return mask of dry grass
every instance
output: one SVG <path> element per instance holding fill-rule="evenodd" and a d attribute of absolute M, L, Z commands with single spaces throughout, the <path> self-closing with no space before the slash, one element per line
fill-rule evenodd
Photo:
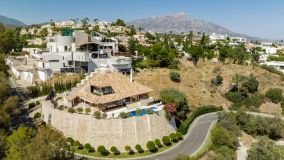
<path fill-rule="evenodd" d="M 182 64 L 180 65 L 181 83 L 176 83 L 171 81 L 169 75 L 170 69 L 155 69 L 143 70 L 139 73 L 135 74 L 134 80 L 139 82 L 150 87 L 154 90 L 153 96 L 157 98 L 159 97 L 159 91 L 165 88 L 175 88 L 180 90 L 186 93 L 188 97 L 189 103 L 192 107 L 197 107 L 201 105 L 206 105 L 210 104 L 221 105 L 226 108 L 230 106 L 230 102 L 223 97 L 223 95 L 228 89 L 231 82 L 233 76 L 237 73 L 247 75 L 253 74 L 260 82 L 259 91 L 260 93 L 264 94 L 267 89 L 275 87 L 284 89 L 284 81 L 281 80 L 280 76 L 271 73 L 258 67 L 237 65 L 233 64 L 224 64 L 217 62 L 207 62 L 200 61 L 196 67 L 189 61 L 182 61 Z M 221 68 L 221 74 L 224 79 L 222 87 L 217 88 L 211 85 L 211 80 L 215 75 L 214 70 L 217 66 Z"/>
<path fill-rule="evenodd" d="M 250 135 L 249 135 L 244 132 L 242 132 L 241 135 L 241 139 L 240 139 L 244 146 L 248 148 L 250 148 L 251 145 L 256 142 L 256 139 Z"/>
<path fill-rule="evenodd" d="M 61 82 L 66 83 L 64 82 L 71 81 L 80 80 L 81 78 L 80 79 L 80 74 L 74 73 L 57 73 L 59 74 L 55 74 L 52 78 L 47 81 L 47 83 L 54 84 L 54 82 Z"/>

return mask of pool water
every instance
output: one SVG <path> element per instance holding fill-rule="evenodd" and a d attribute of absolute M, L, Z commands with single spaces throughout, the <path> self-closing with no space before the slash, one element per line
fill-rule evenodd
<path fill-rule="evenodd" d="M 144 116 L 146 113 L 147 115 L 146 110 L 147 109 L 142 109 L 140 114 L 139 115 L 135 109 L 135 111 L 131 111 L 129 114 L 129 118 L 130 117 L 136 116 L 136 117 L 140 116 Z M 157 107 L 151 107 L 150 109 L 153 113 L 154 111 L 156 108 Z"/>

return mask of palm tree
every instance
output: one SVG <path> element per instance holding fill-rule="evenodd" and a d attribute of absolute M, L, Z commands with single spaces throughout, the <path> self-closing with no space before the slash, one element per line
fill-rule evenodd
<path fill-rule="evenodd" d="M 141 26 L 138 28 L 139 32 L 143 31 L 144 30 Z"/>
<path fill-rule="evenodd" d="M 99 20 L 99 19 L 96 18 L 93 20 L 95 24 L 97 24 Z"/>
<path fill-rule="evenodd" d="M 188 38 L 190 46 L 192 47 L 193 43 L 193 39 L 194 35 L 193 31 L 190 31 Z"/>

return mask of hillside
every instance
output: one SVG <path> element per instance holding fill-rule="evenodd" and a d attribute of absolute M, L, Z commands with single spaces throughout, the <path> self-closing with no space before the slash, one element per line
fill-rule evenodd
<path fill-rule="evenodd" d="M 186 93 L 188 97 L 189 103 L 192 107 L 197 107 L 200 105 L 205 105 L 210 104 L 221 105 L 226 108 L 230 106 L 230 102 L 222 96 L 228 89 L 231 82 L 232 77 L 237 73 L 245 75 L 249 75 L 252 74 L 258 79 L 260 84 L 259 89 L 260 93 L 264 94 L 266 90 L 273 87 L 280 88 L 284 89 L 284 83 L 279 76 L 266 71 L 257 67 L 247 66 L 243 66 L 232 64 L 225 65 L 217 62 L 202 62 L 201 60 L 197 67 L 193 66 L 192 62 L 187 61 L 183 63 L 180 68 L 181 79 L 181 83 L 175 83 L 170 80 L 169 75 L 170 69 L 156 69 L 144 70 L 136 74 L 134 79 L 139 82 L 150 87 L 154 90 L 153 96 L 157 98 L 159 97 L 159 91 L 164 88 L 175 88 L 180 90 Z M 217 89 L 211 85 L 211 80 L 214 76 L 213 71 L 215 67 L 220 67 L 222 71 L 221 75 L 222 75 L 224 79 L 222 87 Z"/>
<path fill-rule="evenodd" d="M 26 26 L 26 24 L 18 20 L 11 18 L 9 18 L 5 16 L 0 15 L 0 23 L 2 23 L 8 26 Z"/>
<path fill-rule="evenodd" d="M 139 19 L 128 22 L 128 24 L 133 25 L 137 27 L 142 27 L 146 31 L 162 32 L 164 33 L 165 32 L 170 33 L 168 32 L 180 33 L 182 32 L 187 33 L 190 31 L 194 31 L 195 33 L 199 32 L 203 33 L 204 32 L 209 34 L 212 33 L 226 34 L 230 36 L 240 36 L 249 37 L 249 36 L 241 34 L 235 33 L 225 28 L 220 26 L 213 23 L 202 20 L 194 19 L 182 12 L 182 13 L 173 14 L 164 16 L 151 17 L 143 19 Z"/>

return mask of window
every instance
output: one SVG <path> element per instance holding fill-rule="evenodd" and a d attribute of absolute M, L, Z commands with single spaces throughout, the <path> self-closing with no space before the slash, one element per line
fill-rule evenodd
<path fill-rule="evenodd" d="M 49 60 L 49 62 L 59 62 L 59 60 Z"/>
<path fill-rule="evenodd" d="M 67 51 L 67 46 L 64 46 L 64 51 Z"/>

